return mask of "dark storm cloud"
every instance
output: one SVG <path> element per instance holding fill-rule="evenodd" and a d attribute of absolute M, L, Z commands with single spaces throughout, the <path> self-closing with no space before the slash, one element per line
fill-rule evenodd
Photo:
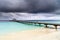
<path fill-rule="evenodd" d="M 0 0 L 0 11 L 3 12 L 7 12 L 12 11 L 10 12 L 19 11 L 24 11 L 27 7 L 27 3 L 23 0 Z"/>
<path fill-rule="evenodd" d="M 51 12 L 57 9 L 57 0 L 0 0 L 0 12 L 31 12 L 35 13 L 40 12 Z"/>

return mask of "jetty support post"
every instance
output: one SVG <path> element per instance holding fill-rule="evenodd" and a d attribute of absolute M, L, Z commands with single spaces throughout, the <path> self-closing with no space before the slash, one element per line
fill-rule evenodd
<path fill-rule="evenodd" d="M 47 24 L 44 24 L 46 29 L 47 28 L 48 28 Z"/>
<path fill-rule="evenodd" d="M 36 23 L 33 24 L 36 25 Z"/>
<path fill-rule="evenodd" d="M 42 24 L 38 23 L 40 27 L 40 25 Z"/>
<path fill-rule="evenodd" d="M 54 25 L 56 30 L 57 30 L 57 25 Z"/>

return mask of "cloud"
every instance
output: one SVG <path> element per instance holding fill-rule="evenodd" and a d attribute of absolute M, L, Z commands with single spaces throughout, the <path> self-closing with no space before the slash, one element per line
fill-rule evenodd
<path fill-rule="evenodd" d="M 19 11 L 23 10 L 27 8 L 27 3 L 23 0 L 0 0 L 0 11 L 4 12 L 8 12 L 11 11 L 9 12 Z"/>
<path fill-rule="evenodd" d="M 26 13 L 14 12 L 16 13 L 10 12 L 8 13 L 0 12 L 0 20 L 13 20 L 15 18 L 17 20 L 60 20 L 60 15 L 59 14 L 49 13 L 38 13 L 38 14 Z"/>
<path fill-rule="evenodd" d="M 53 11 L 57 9 L 57 0 L 0 0 L 0 12 L 28 12 L 32 13 L 43 12 L 49 12 Z"/>
<path fill-rule="evenodd" d="M 58 5 L 59 7 L 57 0 L 12 0 L 14 1 L 10 0 L 0 0 L 0 20 L 11 20 L 15 18 L 15 19 L 20 20 L 60 20 L 60 9 L 57 8 L 59 8 Z M 30 13 L 29 14 L 29 12 L 30 12 Z"/>

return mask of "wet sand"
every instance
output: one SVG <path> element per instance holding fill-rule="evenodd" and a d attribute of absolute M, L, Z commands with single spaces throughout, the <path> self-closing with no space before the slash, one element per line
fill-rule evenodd
<path fill-rule="evenodd" d="M 4 35 L 0 36 L 0 40 L 60 40 L 60 31 L 56 31 L 55 29 L 44 28 L 40 28 L 38 29 L 33 30 L 29 30 L 18 32 L 11 33 Z"/>

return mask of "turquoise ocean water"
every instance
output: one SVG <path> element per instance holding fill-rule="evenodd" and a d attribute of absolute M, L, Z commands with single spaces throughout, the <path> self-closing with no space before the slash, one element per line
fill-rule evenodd
<path fill-rule="evenodd" d="M 12 32 L 18 32 L 28 30 L 37 29 L 35 28 L 40 28 L 40 26 L 36 26 L 32 25 L 24 24 L 16 22 L 0 22 L 0 34 L 4 34 Z"/>
<path fill-rule="evenodd" d="M 41 27 L 45 27 L 42 25 L 38 26 L 38 23 L 37 25 L 31 24 L 26 24 L 15 22 L 0 22 L 0 34 L 4 34 L 14 32 L 18 32 L 28 30 L 36 29 Z M 40 22 L 44 22 L 49 23 L 60 24 L 60 21 L 37 21 Z M 35 22 L 34 20 L 33 22 Z"/>

